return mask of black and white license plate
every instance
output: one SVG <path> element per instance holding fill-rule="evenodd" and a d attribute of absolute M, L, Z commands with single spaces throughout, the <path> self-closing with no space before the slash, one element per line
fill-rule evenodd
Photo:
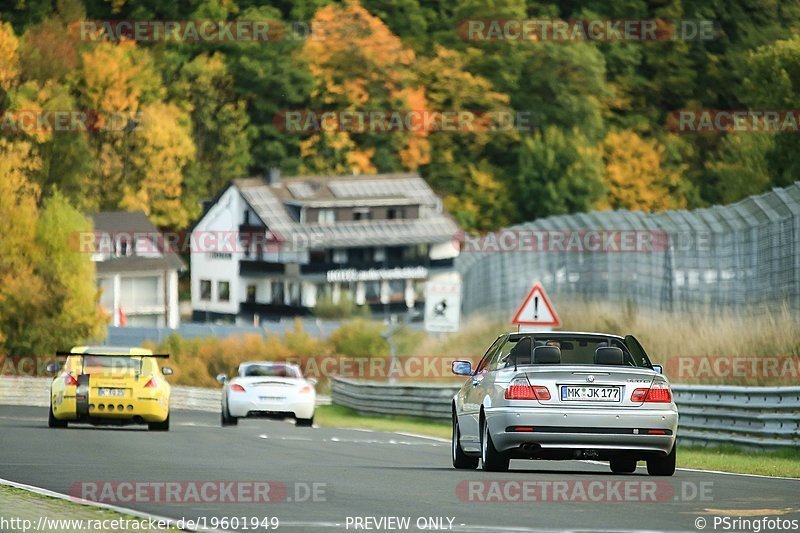
<path fill-rule="evenodd" d="M 261 396 L 259 397 L 261 401 L 281 401 L 285 400 L 285 397 L 281 396 Z"/>
<path fill-rule="evenodd" d="M 580 385 L 576 386 L 561 386 L 561 401 L 585 401 L 608 402 L 619 402 L 621 399 L 621 392 L 620 387 L 608 386 L 589 386 Z"/>
<path fill-rule="evenodd" d="M 106 396 L 121 397 L 125 395 L 125 389 L 121 388 L 98 388 L 98 396 Z"/>

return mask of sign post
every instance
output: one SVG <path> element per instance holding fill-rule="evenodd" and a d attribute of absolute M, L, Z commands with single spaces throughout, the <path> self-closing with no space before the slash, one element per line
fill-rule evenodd
<path fill-rule="evenodd" d="M 519 325 L 519 331 L 524 332 L 548 331 L 561 326 L 561 322 L 554 308 L 540 283 L 536 282 L 512 319 L 512 324 Z"/>
<path fill-rule="evenodd" d="M 455 332 L 459 330 L 461 299 L 461 283 L 428 281 L 426 285 L 424 320 L 425 330 L 431 332 Z"/>

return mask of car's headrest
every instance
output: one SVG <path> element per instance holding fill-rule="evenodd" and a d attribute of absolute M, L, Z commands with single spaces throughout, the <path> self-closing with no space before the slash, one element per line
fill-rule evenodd
<path fill-rule="evenodd" d="M 507 360 L 507 365 L 526 365 L 531 364 L 532 356 L 532 339 L 529 337 L 522 337 L 512 349 Z"/>
<path fill-rule="evenodd" d="M 624 363 L 623 351 L 617 347 L 600 347 L 596 349 L 594 357 L 594 364 L 601 365 L 623 365 Z"/>
<path fill-rule="evenodd" d="M 533 351 L 533 364 L 560 364 L 561 358 L 561 352 L 560 348 L 553 346 L 536 346 Z"/>

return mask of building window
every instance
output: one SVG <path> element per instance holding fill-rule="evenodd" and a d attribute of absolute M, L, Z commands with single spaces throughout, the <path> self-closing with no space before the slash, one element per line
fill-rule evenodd
<path fill-rule="evenodd" d="M 340 264 L 347 263 L 348 259 L 348 255 L 347 250 L 341 249 L 336 249 L 333 253 L 333 263 Z"/>
<path fill-rule="evenodd" d="M 289 283 L 288 289 L 289 295 L 289 304 L 295 306 L 299 306 L 301 301 L 300 294 L 300 283 Z"/>
<path fill-rule="evenodd" d="M 211 301 L 211 280 L 200 280 L 200 299 L 206 301 Z"/>
<path fill-rule="evenodd" d="M 230 286 L 229 282 L 225 281 L 218 281 L 218 301 L 225 302 L 230 301 Z"/>
<path fill-rule="evenodd" d="M 381 282 L 377 281 L 370 281 L 365 283 L 365 298 L 367 303 L 380 303 L 381 286 Z"/>
<path fill-rule="evenodd" d="M 271 284 L 271 292 L 272 296 L 271 301 L 274 304 L 278 304 L 280 305 L 284 303 L 284 287 L 283 282 L 279 281 L 272 281 Z"/>
<path fill-rule="evenodd" d="M 335 222 L 335 211 L 332 209 L 320 209 L 318 213 L 318 224 L 331 224 Z"/>
<path fill-rule="evenodd" d="M 256 285 L 252 284 L 248 285 L 247 284 L 246 293 L 246 301 L 249 303 L 255 303 L 256 299 L 257 289 Z"/>
<path fill-rule="evenodd" d="M 369 208 L 360 208 L 354 210 L 353 217 L 354 221 L 361 221 L 370 220 L 371 216 Z"/>
<path fill-rule="evenodd" d="M 129 239 L 125 236 L 118 237 L 117 246 L 117 257 L 125 257 L 131 254 Z"/>
<path fill-rule="evenodd" d="M 404 213 L 404 208 L 387 208 L 387 219 L 392 220 L 397 219 L 401 219 L 405 218 Z"/>

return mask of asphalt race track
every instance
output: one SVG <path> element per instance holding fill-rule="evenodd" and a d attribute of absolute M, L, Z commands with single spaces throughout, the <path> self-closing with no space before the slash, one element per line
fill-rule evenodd
<path fill-rule="evenodd" d="M 443 525 L 455 531 L 698 531 L 694 523 L 699 516 L 707 519 L 706 531 L 721 531 L 712 527 L 713 516 L 767 516 L 800 520 L 800 481 L 679 470 L 672 478 L 649 478 L 642 467 L 632 475 L 613 475 L 605 465 L 582 462 L 544 462 L 512 461 L 509 474 L 491 474 L 480 471 L 457 471 L 451 468 L 449 442 L 397 434 L 348 429 L 300 428 L 281 421 L 244 420 L 236 427 L 220 428 L 218 414 L 183 411 L 173 412 L 170 433 L 149 432 L 138 428 L 96 428 L 78 425 L 67 429 L 48 429 L 45 408 L 0 406 L 0 478 L 68 494 L 77 481 L 208 481 L 235 480 L 285 482 L 288 491 L 280 503 L 232 503 L 208 501 L 114 503 L 121 506 L 171 518 L 228 517 L 278 517 L 281 531 L 355 530 L 354 517 L 409 517 L 410 531 L 418 531 L 417 525 Z M 502 487 L 519 487 L 518 482 L 570 483 L 569 501 L 481 502 L 464 502 L 468 481 L 503 481 Z M 590 501 L 575 501 L 575 484 L 584 488 L 595 482 L 658 482 L 657 501 L 613 501 L 613 495 Z M 390 530 L 385 523 L 360 522 L 377 530 Z M 316 497 L 308 495 L 313 483 L 319 489 Z M 441 518 L 440 522 L 424 522 L 428 517 Z"/>

